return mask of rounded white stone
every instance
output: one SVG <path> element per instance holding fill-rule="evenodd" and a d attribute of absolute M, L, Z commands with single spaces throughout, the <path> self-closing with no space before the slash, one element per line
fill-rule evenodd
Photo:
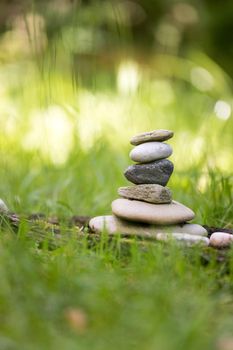
<path fill-rule="evenodd" d="M 175 233 L 169 234 L 159 233 L 156 238 L 159 240 L 164 241 L 175 240 L 189 246 L 198 244 L 206 246 L 210 245 L 209 244 L 209 239 L 206 237 L 199 236 L 197 235 L 193 235 L 185 233 Z"/>
<path fill-rule="evenodd" d="M 176 225 L 164 226 L 143 224 L 124 220 L 120 219 L 113 215 L 106 216 L 100 216 L 92 218 L 89 223 L 89 226 L 93 232 L 100 233 L 106 230 L 108 234 L 113 235 L 119 233 L 123 235 L 131 235 L 138 236 L 146 238 L 155 239 L 159 233 L 167 234 L 182 233 L 186 233 L 191 235 L 206 236 L 207 232 L 201 225 L 195 224 L 191 224 L 187 223 L 182 225 Z"/>
<path fill-rule="evenodd" d="M 3 213 L 7 213 L 9 211 L 8 208 L 5 203 L 1 198 L 0 200 L 0 214 Z"/>
<path fill-rule="evenodd" d="M 130 152 L 130 156 L 131 160 L 132 160 L 139 163 L 146 163 L 161 159 L 167 158 L 172 154 L 172 150 L 171 146 L 165 143 L 159 142 L 146 142 L 148 143 L 144 143 L 137 146 Z"/>
<path fill-rule="evenodd" d="M 191 220 L 196 216 L 193 211 L 180 203 L 173 201 L 169 204 L 153 204 L 135 200 L 121 199 L 117 199 L 112 202 L 112 211 L 114 215 L 123 219 L 131 221 L 140 222 L 151 224 L 166 225 L 181 223 Z"/>
<path fill-rule="evenodd" d="M 228 233 L 220 232 L 214 232 L 210 237 L 210 245 L 213 247 L 219 248 L 223 248 L 230 247 L 233 242 L 233 235 Z"/>

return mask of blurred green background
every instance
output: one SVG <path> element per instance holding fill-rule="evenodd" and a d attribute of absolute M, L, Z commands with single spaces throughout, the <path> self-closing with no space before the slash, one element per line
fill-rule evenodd
<path fill-rule="evenodd" d="M 194 1 L 143 0 L 139 1 L 73 1 L 69 0 L 31 1 L 2 0 L 0 6 L 0 100 L 1 145 L 0 192 L 13 211 L 24 212 L 41 211 L 63 215 L 74 213 L 91 215 L 109 213 L 111 201 L 117 196 L 116 191 L 118 187 L 127 183 L 122 174 L 130 161 L 127 155 L 130 149 L 129 138 L 137 133 L 158 128 L 174 129 L 175 136 L 171 141 L 174 151 L 171 159 L 175 164 L 175 172 L 169 184 L 177 198 L 197 211 L 197 220 L 211 224 L 218 223 L 225 226 L 232 223 L 232 192 L 233 140 L 232 105 L 233 47 L 232 43 L 233 21 L 233 2 L 229 1 L 220 2 L 216 0 Z"/>
<path fill-rule="evenodd" d="M 233 0 L 174 1 L 170 0 L 140 0 L 136 1 L 0 0 L 0 196 L 12 211 L 22 214 L 40 212 L 63 219 L 73 215 L 103 215 L 111 212 L 111 201 L 117 197 L 117 188 L 128 183 L 122 173 L 131 162 L 128 155 L 131 148 L 129 140 L 135 133 L 161 128 L 174 130 L 174 138 L 169 141 L 174 151 L 171 159 L 176 167 L 169 183 L 174 198 L 192 208 L 196 214 L 195 222 L 223 228 L 233 226 L 233 140 L 232 99 L 233 55 Z M 230 350 L 233 345 L 232 320 L 233 310 L 233 250 L 219 251 L 209 248 L 204 249 L 143 241 L 108 241 L 104 234 L 96 244 L 90 244 L 86 235 L 81 239 L 74 227 L 74 236 L 67 241 L 67 225 L 61 220 L 60 235 L 55 235 L 59 228 L 37 221 L 30 225 L 25 219 L 16 231 L 0 217 L 0 350 L 11 350 L 136 349 L 141 350 Z M 62 246 L 52 251 L 47 241 L 39 246 L 35 234 L 64 239 Z"/>

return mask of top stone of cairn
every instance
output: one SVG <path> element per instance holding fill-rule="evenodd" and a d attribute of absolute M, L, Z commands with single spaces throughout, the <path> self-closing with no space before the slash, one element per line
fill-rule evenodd
<path fill-rule="evenodd" d="M 156 130 L 139 134 L 131 138 L 130 143 L 133 145 L 138 145 L 146 142 L 155 141 L 165 141 L 173 137 L 174 133 L 172 132 L 173 131 L 160 129 L 161 130 Z"/>

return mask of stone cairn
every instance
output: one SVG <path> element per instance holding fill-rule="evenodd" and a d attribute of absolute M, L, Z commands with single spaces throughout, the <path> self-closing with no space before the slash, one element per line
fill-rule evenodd
<path fill-rule="evenodd" d="M 207 236 L 207 232 L 202 225 L 187 223 L 195 217 L 193 211 L 177 201 L 172 200 L 172 195 L 170 190 L 166 186 L 173 172 L 173 163 L 167 159 L 172 154 L 172 150 L 171 146 L 163 142 L 173 137 L 173 132 L 168 130 L 155 130 L 155 131 L 143 133 L 135 136 L 130 141 L 135 147 L 130 153 L 130 158 L 137 163 L 128 167 L 123 175 L 135 186 L 121 187 L 117 190 L 120 197 L 112 202 L 112 211 L 113 215 L 95 217 L 90 220 L 89 226 L 92 231 L 98 233 L 105 231 L 110 235 L 119 234 L 126 236 L 137 236 L 152 239 L 166 241 L 172 239 L 190 245 L 198 243 L 205 246 L 209 245 L 216 248 L 226 248 L 233 245 L 233 234 L 222 232 L 213 232 L 208 240 Z M 0 218 L 5 216 L 18 218 L 11 214 L 4 201 L 0 198 Z"/>
<path fill-rule="evenodd" d="M 130 157 L 136 164 L 129 166 L 126 170 L 124 174 L 127 179 L 135 185 L 131 186 L 118 188 L 118 193 L 120 197 L 112 202 L 112 215 L 95 217 L 90 220 L 89 225 L 92 231 L 99 233 L 105 231 L 111 235 L 119 233 L 128 236 L 138 236 L 153 239 L 166 241 L 172 239 L 183 242 L 189 245 L 197 243 L 204 245 L 209 245 L 209 240 L 207 237 L 207 232 L 202 225 L 187 223 L 196 216 L 192 210 L 180 203 L 172 199 L 172 195 L 170 189 L 166 186 L 172 174 L 174 166 L 172 162 L 167 159 L 172 153 L 172 149 L 170 145 L 163 142 L 173 137 L 173 132 L 168 130 L 156 130 L 151 132 L 147 132 L 134 136 L 129 142 L 135 146 L 130 153 Z"/>

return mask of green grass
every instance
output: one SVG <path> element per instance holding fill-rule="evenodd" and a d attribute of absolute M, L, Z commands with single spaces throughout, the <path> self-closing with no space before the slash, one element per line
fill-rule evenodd
<path fill-rule="evenodd" d="M 152 349 L 156 348 L 169 349 L 214 349 L 220 338 L 232 336 L 232 281 L 233 255 L 230 251 L 228 264 L 216 263 L 214 251 L 207 267 L 202 264 L 199 249 L 187 250 L 174 245 L 166 246 L 161 244 L 139 247 L 136 242 L 126 246 L 116 241 L 114 245 L 107 245 L 105 239 L 90 249 L 84 241 L 72 240 L 62 247 L 51 252 L 45 247 L 40 249 L 32 242 L 6 233 L 1 239 L 0 254 L 1 299 L 0 309 L 2 320 L 0 335 L 1 349 L 88 349 L 92 347 L 96 349 L 118 348 L 129 349 Z M 66 313 L 71 309 L 80 311 L 85 314 L 86 320 L 84 326 L 67 321 Z"/>
<path fill-rule="evenodd" d="M 209 264 L 204 263 L 200 248 L 187 249 L 171 244 L 167 246 L 160 243 L 143 246 L 134 241 L 130 244 L 117 242 L 108 243 L 103 235 L 101 241 L 89 247 L 86 239 L 72 238 L 58 249 L 50 250 L 46 242 L 39 247 L 35 239 L 26 237 L 30 228 L 23 222 L 17 234 L 8 228 L 2 229 L 0 244 L 0 312 L 2 319 L 0 330 L 0 349 L 119 349 L 217 349 L 218 341 L 232 337 L 233 285 L 233 250 L 229 251 L 223 262 L 217 262 L 216 251 L 204 253 L 209 257 Z M 1 185 L 1 192 L 13 211 L 24 214 L 35 212 L 43 212 L 49 215 L 55 214 L 62 218 L 75 214 L 91 216 L 110 213 L 110 203 L 116 196 L 117 187 L 125 183 L 121 172 L 127 164 L 127 152 L 120 154 L 107 142 L 100 140 L 87 152 L 73 153 L 66 164 L 58 167 L 16 149 L 12 149 L 5 158 L 4 166 L 1 170 L 4 181 Z M 230 176 L 212 170 L 207 173 L 208 185 L 201 191 L 197 190 L 197 183 L 203 175 L 198 164 L 183 171 L 179 170 L 174 173 L 171 186 L 175 198 L 190 206 L 197 212 L 196 222 L 221 227 L 232 227 L 232 185 Z M 69 309 L 84 315 L 86 320 L 83 325 L 69 319 Z"/>
<path fill-rule="evenodd" d="M 48 78 L 39 76 L 33 61 L 29 65 L 23 61 L 0 67 L 3 80 L 0 127 L 2 131 L 0 143 L 0 197 L 4 199 L 12 211 L 21 214 L 40 212 L 65 218 L 72 215 L 87 215 L 91 216 L 109 214 L 111 201 L 117 197 L 117 188 L 127 183 L 122 173 L 129 163 L 129 138 L 137 132 L 159 128 L 168 128 L 175 131 L 175 137 L 170 141 L 175 152 L 171 159 L 175 164 L 175 170 L 169 185 L 175 198 L 193 209 L 196 214 L 195 222 L 218 227 L 233 227 L 232 140 L 233 125 L 231 116 L 227 121 L 217 118 L 213 108 L 217 100 L 224 100 L 231 104 L 232 95 L 231 84 L 220 69 L 201 56 L 194 62 L 166 57 L 153 63 L 153 57 L 146 72 L 141 72 L 142 78 L 137 92 L 125 96 L 113 86 L 102 86 L 106 72 L 95 72 L 95 87 L 80 87 L 78 91 L 73 89 L 71 77 L 60 68 L 56 71 L 49 71 Z M 90 245 L 86 238 L 78 239 L 73 238 L 56 249 L 50 249 L 46 241 L 40 247 L 35 238 L 27 238 L 30 228 L 24 221 L 17 232 L 2 224 L 0 242 L 0 349 L 63 349 L 138 349 L 155 350 L 218 349 L 218 343 L 223 339 L 232 339 L 233 289 L 233 250 L 229 250 L 223 262 L 217 262 L 217 251 L 204 252 L 198 248 L 187 249 L 171 244 L 143 244 L 136 241 L 130 244 L 118 240 L 109 243 L 104 236 L 96 244 Z M 190 83 L 190 69 L 196 65 L 202 65 L 211 71 L 217 82 L 214 90 L 204 93 Z M 53 121 L 53 116 L 62 122 L 59 129 Z M 69 309 L 78 315 L 78 321 L 73 320 Z M 209 263 L 203 261 L 203 254 L 209 257 Z M 111 67 L 112 74 L 116 80 L 115 67 Z M 64 60 L 65 72 L 70 72 Z"/>

